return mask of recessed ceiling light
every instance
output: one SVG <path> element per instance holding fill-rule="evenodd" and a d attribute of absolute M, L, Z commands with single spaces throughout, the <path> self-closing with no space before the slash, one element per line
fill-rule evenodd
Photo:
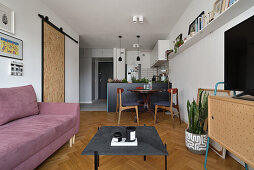
<path fill-rule="evenodd" d="M 144 20 L 143 16 L 139 16 L 139 23 L 142 24 Z"/>
<path fill-rule="evenodd" d="M 133 44 L 133 48 L 139 48 L 139 44 Z"/>
<path fill-rule="evenodd" d="M 137 23 L 138 17 L 137 16 L 133 16 L 133 23 Z"/>

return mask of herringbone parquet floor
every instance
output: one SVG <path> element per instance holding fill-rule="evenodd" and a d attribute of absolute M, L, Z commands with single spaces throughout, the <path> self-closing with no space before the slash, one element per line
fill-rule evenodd
<path fill-rule="evenodd" d="M 79 132 L 76 136 L 76 141 L 71 149 L 67 143 L 40 165 L 37 169 L 44 170 L 42 169 L 49 170 L 67 170 L 71 169 L 76 170 L 89 170 L 94 168 L 93 156 L 81 156 L 82 151 L 95 134 L 98 126 L 108 126 L 117 125 L 117 113 L 97 112 L 81 112 L 80 128 Z M 175 121 L 176 126 L 173 130 L 171 120 L 167 114 L 163 119 L 162 113 L 158 113 L 158 122 L 155 126 L 164 144 L 166 142 L 169 155 L 168 158 L 168 169 L 173 170 L 202 170 L 205 157 L 204 155 L 198 155 L 190 153 L 185 146 L 185 139 L 184 131 L 187 125 L 183 123 L 180 126 L 178 121 Z M 145 162 L 142 156 L 100 156 L 100 170 L 155 170 L 164 169 L 164 158 L 161 156 L 147 156 L 147 160 Z M 242 166 L 230 157 L 228 155 L 225 160 L 216 155 L 213 151 L 209 150 L 208 159 L 208 170 L 245 170 Z M 127 112 L 122 112 L 121 125 L 136 125 L 133 121 L 133 116 Z M 153 124 L 153 119 L 150 113 L 144 113 L 140 115 L 140 125 L 146 124 L 148 126 Z"/>

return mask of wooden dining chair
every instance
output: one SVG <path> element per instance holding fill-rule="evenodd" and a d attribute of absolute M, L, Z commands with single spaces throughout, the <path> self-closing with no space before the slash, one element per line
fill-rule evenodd
<path fill-rule="evenodd" d="M 154 124 L 156 124 L 157 111 L 159 108 L 163 110 L 163 113 L 165 117 L 165 111 L 170 111 L 171 113 L 171 118 L 173 122 L 172 121 L 173 125 L 174 128 L 174 116 L 178 115 L 179 121 L 181 125 L 180 111 L 178 101 L 178 89 L 176 88 L 171 88 L 173 89 L 168 89 L 168 91 L 170 95 L 170 100 L 168 101 L 159 101 L 154 103 L 155 105 L 155 111 L 154 120 Z M 173 109 L 174 108 L 176 108 L 178 112 L 179 113 L 174 114 Z M 176 100 L 176 104 L 174 103 L 173 102 L 173 96 L 175 96 Z"/>
<path fill-rule="evenodd" d="M 132 112 L 132 109 L 135 109 L 136 113 L 137 121 L 138 126 L 139 124 L 138 109 L 139 103 L 134 101 L 135 102 L 122 102 L 122 94 L 124 91 L 125 90 L 121 88 L 117 88 L 117 104 L 116 111 L 117 113 L 119 109 L 119 112 L 118 125 L 120 125 L 120 120 L 122 111 L 127 110 L 131 110 Z"/>

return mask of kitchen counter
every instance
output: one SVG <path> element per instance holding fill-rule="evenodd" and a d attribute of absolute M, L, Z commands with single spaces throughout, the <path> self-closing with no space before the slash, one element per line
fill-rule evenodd
<path fill-rule="evenodd" d="M 136 101 L 137 99 L 137 94 L 133 92 L 127 91 L 136 89 L 136 87 L 143 87 L 145 83 L 108 83 L 107 86 L 107 111 L 110 112 L 116 112 L 117 94 L 117 88 L 123 88 L 124 90 L 124 92 L 122 94 L 122 98 L 123 102 Z M 152 86 L 153 89 L 157 90 L 161 90 L 162 92 L 152 94 L 151 96 L 151 100 L 152 106 L 154 102 L 155 102 L 163 100 L 169 100 L 169 93 L 167 92 L 168 88 L 172 88 L 172 84 L 164 83 L 153 83 Z"/>

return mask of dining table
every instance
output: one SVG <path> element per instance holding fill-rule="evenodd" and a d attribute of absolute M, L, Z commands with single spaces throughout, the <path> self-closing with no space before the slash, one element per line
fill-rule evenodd
<path fill-rule="evenodd" d="M 151 104 L 151 100 L 150 98 L 152 94 L 161 92 L 161 90 L 154 90 L 150 89 L 152 90 L 148 89 L 149 90 L 145 89 L 136 89 L 132 90 L 128 90 L 128 91 L 138 93 L 136 94 L 140 94 L 140 97 L 141 95 L 144 102 L 143 111 L 144 112 L 148 112 L 153 114 L 154 116 L 154 111 L 152 109 Z"/>

